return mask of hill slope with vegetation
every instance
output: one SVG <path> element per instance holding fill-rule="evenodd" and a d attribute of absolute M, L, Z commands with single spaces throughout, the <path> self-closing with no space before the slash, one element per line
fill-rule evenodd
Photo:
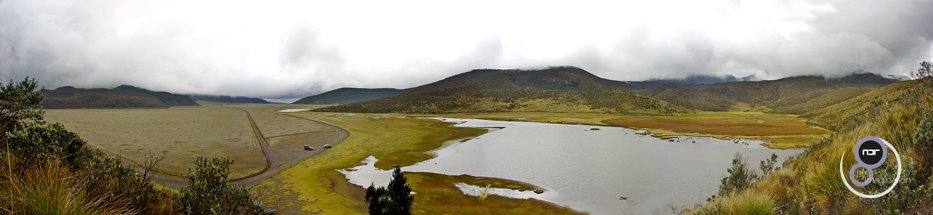
<path fill-rule="evenodd" d="M 305 97 L 292 103 L 295 104 L 319 104 L 323 105 L 330 104 L 345 104 L 368 101 L 386 98 L 397 95 L 406 91 L 402 89 L 386 88 L 340 88 L 316 95 Z"/>
<path fill-rule="evenodd" d="M 677 86 L 661 89 L 650 95 L 677 105 L 700 110 L 715 111 L 724 111 L 731 110 L 739 106 L 750 106 L 757 109 L 768 109 L 774 112 L 799 114 L 843 101 L 882 86 L 896 82 L 896 80 L 885 78 L 877 74 L 861 73 L 838 78 L 830 79 L 814 76 L 793 77 L 768 81 L 750 81 L 722 83 L 703 85 Z"/>
<path fill-rule="evenodd" d="M 924 63 L 919 70 L 924 72 L 919 81 L 905 81 L 883 87 L 812 113 L 812 118 L 836 129 L 835 135 L 812 146 L 798 158 L 789 160 L 781 167 L 774 169 L 764 163 L 759 166 L 764 174 L 760 177 L 737 156 L 722 183 L 719 194 L 709 199 L 708 203 L 688 211 L 688 214 L 930 214 L 933 210 L 933 177 L 933 101 L 933 76 L 929 63 Z M 861 198 L 848 191 L 840 175 L 839 165 L 847 167 L 854 165 L 854 159 L 848 159 L 842 164 L 838 163 L 843 156 L 852 156 L 852 150 L 858 140 L 866 136 L 877 136 L 891 143 L 901 156 L 903 167 L 899 182 L 891 192 L 882 197 L 873 199 Z M 898 173 L 898 166 L 886 164 L 873 170 L 875 179 L 893 179 Z M 889 183 L 879 182 L 856 189 L 869 194 L 879 193 L 887 189 Z"/>
<path fill-rule="evenodd" d="M 174 106 L 197 106 L 198 104 L 188 96 L 169 93 L 167 92 L 157 92 L 127 85 L 122 85 L 111 89 L 83 89 L 71 87 L 61 87 L 54 90 L 44 90 L 45 99 L 40 105 L 44 108 L 60 109 L 58 108 L 160 108 Z"/>
<path fill-rule="evenodd" d="M 193 100 L 198 101 L 212 102 L 223 103 L 242 103 L 263 104 L 271 103 L 261 98 L 244 97 L 240 96 L 212 95 L 189 95 Z"/>
<path fill-rule="evenodd" d="M 436 82 L 411 89 L 407 92 L 384 99 L 316 109 L 320 111 L 383 113 L 389 112 L 410 113 L 490 112 L 505 111 L 583 112 L 640 113 L 662 113 L 666 114 L 686 111 L 687 109 L 653 98 L 637 94 L 623 88 L 621 82 L 600 78 L 582 69 L 574 67 L 554 67 L 540 70 L 504 70 L 482 69 L 459 74 Z"/>

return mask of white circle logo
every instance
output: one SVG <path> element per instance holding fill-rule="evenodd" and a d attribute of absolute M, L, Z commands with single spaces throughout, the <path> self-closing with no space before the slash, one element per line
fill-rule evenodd
<path fill-rule="evenodd" d="M 869 136 L 861 139 L 855 147 L 855 158 L 857 163 L 850 168 L 849 177 L 847 177 L 843 170 L 843 163 L 845 156 L 845 152 L 840 160 L 839 168 L 841 177 L 848 190 L 862 198 L 877 198 L 885 195 L 892 191 L 897 184 L 901 176 L 902 168 L 901 160 L 899 154 L 893 145 L 882 139 L 877 137 Z M 863 187 L 872 182 L 873 178 L 873 169 L 881 166 L 886 159 L 887 149 L 890 149 L 894 154 L 897 161 L 897 174 L 892 184 L 884 191 L 880 193 L 871 195 L 862 193 L 856 190 L 848 183 L 850 179 L 856 186 Z M 859 168 L 863 168 L 867 170 L 868 174 L 868 178 L 864 181 L 858 181 L 855 177 L 855 170 Z M 882 148 L 881 144 L 885 145 Z"/>

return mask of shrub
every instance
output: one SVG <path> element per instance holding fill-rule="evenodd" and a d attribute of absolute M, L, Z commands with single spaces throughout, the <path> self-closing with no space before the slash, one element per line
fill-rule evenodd
<path fill-rule="evenodd" d="M 188 185 L 180 190 L 181 197 L 175 205 L 176 210 L 188 214 L 272 214 L 272 212 L 262 208 L 261 205 L 253 200 L 246 189 L 240 186 L 228 185 L 226 181 L 229 174 L 229 167 L 233 162 L 224 158 L 223 160 L 217 158 L 209 159 L 201 157 L 196 160 L 196 169 L 187 173 Z"/>
<path fill-rule="evenodd" d="M 777 158 L 778 156 L 776 154 L 772 153 L 769 159 L 763 160 L 760 163 L 759 167 L 762 172 L 762 176 L 766 175 L 772 171 L 781 168 L 775 166 L 777 162 Z"/>
<path fill-rule="evenodd" d="M 173 212 L 171 204 L 175 197 L 169 193 L 158 190 L 153 186 L 148 175 L 142 175 L 138 173 L 131 167 L 125 165 L 119 160 L 99 151 L 86 151 L 80 155 L 88 155 L 84 157 L 83 165 L 79 171 L 82 178 L 86 179 L 89 186 L 96 188 L 97 196 L 117 196 L 124 200 L 128 203 L 127 207 L 145 214 L 164 214 Z"/>
<path fill-rule="evenodd" d="M 57 123 L 49 124 L 41 122 L 23 124 L 20 128 L 6 132 L 5 137 L 6 141 L 9 146 L 12 153 L 19 158 L 17 164 L 12 164 L 24 169 L 47 162 L 48 160 L 59 159 L 70 166 L 76 166 L 76 156 L 86 143 L 76 134 L 66 130 L 62 125 Z"/>
<path fill-rule="evenodd" d="M 727 176 L 721 179 L 721 183 L 719 193 L 721 195 L 729 193 L 738 192 L 743 190 L 752 184 L 758 177 L 748 166 L 746 163 L 746 159 L 741 154 L 737 153 L 732 161 L 732 166 L 727 170 L 728 174 Z"/>

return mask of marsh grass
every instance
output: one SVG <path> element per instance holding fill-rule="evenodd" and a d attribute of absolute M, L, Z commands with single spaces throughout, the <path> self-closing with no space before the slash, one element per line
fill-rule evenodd
<path fill-rule="evenodd" d="M 139 211 L 132 210 L 127 199 L 114 195 L 101 187 L 94 187 L 88 179 L 76 174 L 67 168 L 53 161 L 30 169 L 24 170 L 20 173 L 11 176 L 5 175 L 8 180 L 3 181 L 1 190 L 5 200 L 9 199 L 10 180 L 13 184 L 13 206 L 17 214 L 125 214 L 138 213 Z M 11 212 L 9 208 L 4 207 L 6 212 Z"/>
<path fill-rule="evenodd" d="M 680 136 L 696 136 L 711 137 L 723 139 L 748 139 L 765 141 L 765 146 L 773 149 L 805 148 L 820 140 L 828 137 L 831 132 L 795 115 L 754 112 L 702 112 L 682 113 L 671 115 L 647 114 L 637 114 L 631 113 L 623 114 L 558 112 L 486 112 L 452 113 L 442 115 L 443 117 L 466 118 L 507 121 L 524 121 L 550 123 L 614 126 L 649 130 L 652 136 L 663 139 L 668 139 Z M 441 115 L 410 115 L 414 116 L 432 116 L 436 117 Z"/>
<path fill-rule="evenodd" d="M 733 215 L 754 215 L 775 214 L 775 204 L 772 198 L 768 195 L 739 194 L 739 195 L 730 196 L 722 200 L 721 210 L 722 214 Z"/>

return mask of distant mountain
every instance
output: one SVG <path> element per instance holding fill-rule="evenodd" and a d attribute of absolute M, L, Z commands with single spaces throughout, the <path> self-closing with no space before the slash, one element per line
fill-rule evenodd
<path fill-rule="evenodd" d="M 223 96 L 211 95 L 187 95 L 197 101 L 215 102 L 222 103 L 252 103 L 265 104 L 270 102 L 260 98 L 245 97 L 237 96 L 229 96 L 221 95 Z"/>
<path fill-rule="evenodd" d="M 747 106 L 770 109 L 774 112 L 791 113 L 800 113 L 834 104 L 859 95 L 872 89 L 896 82 L 897 80 L 886 78 L 876 74 L 868 73 L 856 73 L 847 76 L 829 79 L 817 76 L 805 76 L 784 78 L 779 80 L 734 82 L 703 85 L 690 85 L 661 88 L 654 91 L 641 91 L 651 96 L 682 106 L 694 109 L 713 111 L 725 111 L 741 106 Z"/>
<path fill-rule="evenodd" d="M 128 85 L 122 85 L 112 89 L 95 88 L 97 89 L 81 89 L 68 86 L 58 88 L 54 90 L 43 90 L 45 98 L 41 104 L 42 107 L 55 109 L 56 108 L 157 108 L 173 106 L 197 106 L 198 104 L 188 96 L 169 93 L 167 92 L 156 92 Z"/>
<path fill-rule="evenodd" d="M 316 110 L 339 112 L 373 112 L 428 113 L 461 112 L 506 111 L 586 112 L 669 113 L 686 111 L 687 109 L 656 99 L 631 92 L 622 87 L 623 83 L 598 77 L 582 69 L 574 67 L 554 67 L 540 70 L 505 70 L 483 69 L 466 72 L 429 84 L 417 87 L 398 95 L 377 100 L 322 108 Z"/>
<path fill-rule="evenodd" d="M 722 83 L 746 81 L 753 81 L 757 79 L 754 75 L 751 75 L 739 78 L 732 75 L 719 76 L 711 75 L 695 74 L 683 78 L 663 79 L 653 79 L 645 81 L 626 81 L 622 82 L 625 88 L 634 91 L 644 94 L 651 95 L 656 93 L 661 90 L 672 87 L 694 85 L 700 85 Z"/>
<path fill-rule="evenodd" d="M 387 88 L 340 88 L 316 95 L 305 97 L 292 103 L 295 104 L 345 104 L 368 101 L 380 99 L 397 95 L 405 91 L 401 89 Z"/>

